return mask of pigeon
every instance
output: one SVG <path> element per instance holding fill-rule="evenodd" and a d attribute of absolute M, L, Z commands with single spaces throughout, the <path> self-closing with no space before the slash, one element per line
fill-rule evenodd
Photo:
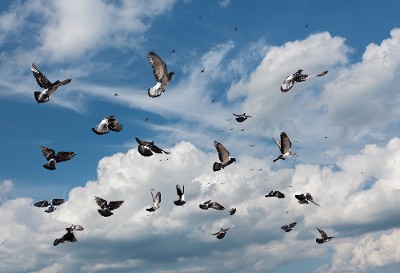
<path fill-rule="evenodd" d="M 232 215 L 236 213 L 236 208 L 232 208 L 229 210 L 229 214 Z"/>
<path fill-rule="evenodd" d="M 174 204 L 177 206 L 181 206 L 185 204 L 187 202 L 184 199 L 184 186 L 182 186 L 182 190 L 178 184 L 176 185 L 177 195 L 179 196 L 179 200 L 174 201 Z"/>
<path fill-rule="evenodd" d="M 57 163 L 70 160 L 70 159 L 76 155 L 74 152 L 59 152 L 56 154 L 54 150 L 43 146 L 40 146 L 42 152 L 45 157 L 48 161 L 47 163 L 43 164 L 43 167 L 49 170 L 55 170 L 56 168 L 56 163 Z"/>
<path fill-rule="evenodd" d="M 156 211 L 160 206 L 161 200 L 161 193 L 159 192 L 158 191 L 155 197 L 153 194 L 153 192 L 151 192 L 151 193 L 153 200 L 153 204 L 151 208 L 146 208 L 147 211 L 152 212 Z"/>
<path fill-rule="evenodd" d="M 329 72 L 328 71 L 324 71 L 318 74 L 312 75 L 310 75 L 302 74 L 303 70 L 301 69 L 298 70 L 298 71 L 291 75 L 287 76 L 280 88 L 281 91 L 283 92 L 287 92 L 293 87 L 295 82 L 302 82 L 314 77 L 320 77 L 325 75 Z"/>
<path fill-rule="evenodd" d="M 205 202 L 204 203 L 199 205 L 200 208 L 204 210 L 209 210 L 207 209 L 212 208 L 218 210 L 224 210 L 225 208 L 223 206 L 216 202 L 211 202 L 213 201 L 209 200 Z"/>
<path fill-rule="evenodd" d="M 328 236 L 326 232 L 321 229 L 320 230 L 317 226 L 317 229 L 321 235 L 322 238 L 316 238 L 316 242 L 319 244 L 322 244 L 331 240 L 336 237 L 330 236 Z"/>
<path fill-rule="evenodd" d="M 297 223 L 295 222 L 291 223 L 292 224 L 282 226 L 281 229 L 285 231 L 285 232 L 289 232 L 295 227 Z"/>
<path fill-rule="evenodd" d="M 153 69 L 153 73 L 157 83 L 156 85 L 148 89 L 148 95 L 153 98 L 156 97 L 160 96 L 162 92 L 164 92 L 166 87 L 171 80 L 173 76 L 176 73 L 172 72 L 168 72 L 166 64 L 163 61 L 156 53 L 152 51 L 148 55 L 149 61 Z"/>
<path fill-rule="evenodd" d="M 98 135 L 102 135 L 108 133 L 110 129 L 111 130 L 115 132 L 119 132 L 122 130 L 122 126 L 116 118 L 112 115 L 110 115 L 102 120 L 99 124 L 92 128 L 92 131 Z"/>
<path fill-rule="evenodd" d="M 218 171 L 224 168 L 232 163 L 236 161 L 236 159 L 234 158 L 230 158 L 229 156 L 230 154 L 222 144 L 216 141 L 214 141 L 214 145 L 218 152 L 219 159 L 221 162 L 222 163 L 216 162 L 214 162 L 213 167 L 213 172 Z"/>
<path fill-rule="evenodd" d="M 304 193 L 300 194 L 298 194 L 294 196 L 298 199 L 298 203 L 301 204 L 309 204 L 309 202 L 310 202 L 316 205 L 317 206 L 321 206 L 315 202 L 311 194 L 310 193 L 302 194 Z"/>
<path fill-rule="evenodd" d="M 200 72 L 203 73 L 204 73 L 205 69 L 203 67 Z"/>
<path fill-rule="evenodd" d="M 170 152 L 165 151 L 161 149 L 154 144 L 154 141 L 149 142 L 140 140 L 138 137 L 135 137 L 136 140 L 139 145 L 138 144 L 138 149 L 139 153 L 143 156 L 148 157 L 153 155 L 153 153 L 161 153 L 170 154 Z"/>
<path fill-rule="evenodd" d="M 221 228 L 221 230 L 217 232 L 212 234 L 213 235 L 214 235 L 219 239 L 223 239 L 225 236 L 227 232 L 230 228 L 234 226 L 235 225 L 231 225 L 230 227 L 223 229 L 225 228 Z"/>
<path fill-rule="evenodd" d="M 106 200 L 99 197 L 95 196 L 95 200 L 97 204 L 102 208 L 100 209 L 98 209 L 99 214 L 103 216 L 104 217 L 108 217 L 112 215 L 114 214 L 110 211 L 113 210 L 114 210 L 120 207 L 124 202 L 125 201 L 113 201 L 107 202 Z"/>
<path fill-rule="evenodd" d="M 237 114 L 233 113 L 233 115 L 237 118 L 235 118 L 237 122 L 241 123 L 242 122 L 246 120 L 248 120 L 246 119 L 252 116 L 248 115 L 244 114 L 246 113 L 241 114 Z"/>
<path fill-rule="evenodd" d="M 282 160 L 286 160 L 285 159 L 295 155 L 297 153 L 293 153 L 291 150 L 291 146 L 292 144 L 289 138 L 285 132 L 281 132 L 280 137 L 281 141 L 279 142 L 274 138 L 272 137 L 273 140 L 276 144 L 280 150 L 281 154 L 278 158 L 274 159 L 273 162 L 275 162 L 280 159 Z"/>
<path fill-rule="evenodd" d="M 45 207 L 46 207 L 46 210 L 43 212 L 50 213 L 56 210 L 56 206 L 58 206 L 64 203 L 66 201 L 63 199 L 53 199 L 49 202 L 46 200 L 42 200 L 35 203 L 33 205 L 40 208 Z"/>
<path fill-rule="evenodd" d="M 32 63 L 31 71 L 32 71 L 37 83 L 40 87 L 45 89 L 42 91 L 35 91 L 34 93 L 34 97 L 38 104 L 39 103 L 45 103 L 49 101 L 50 100 L 50 96 L 56 91 L 59 86 L 65 85 L 71 82 L 71 79 L 66 79 L 62 81 L 57 80 L 53 83 L 52 83 L 47 79 L 45 75 L 42 74 L 34 63 Z"/>
<path fill-rule="evenodd" d="M 281 193 L 283 192 L 277 191 L 269 191 L 271 192 L 267 195 L 265 195 L 266 198 L 270 197 L 285 198 L 285 194 Z"/>
<path fill-rule="evenodd" d="M 72 242 L 72 243 L 77 241 L 76 237 L 74 235 L 73 231 L 75 230 L 80 231 L 84 229 L 82 226 L 78 225 L 72 225 L 71 227 L 67 228 L 66 227 L 67 233 L 62 236 L 61 238 L 55 239 L 53 245 L 56 246 L 61 243 L 68 242 Z"/>

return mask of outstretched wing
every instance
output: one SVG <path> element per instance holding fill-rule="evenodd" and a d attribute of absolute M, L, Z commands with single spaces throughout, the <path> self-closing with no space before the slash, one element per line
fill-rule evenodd
<path fill-rule="evenodd" d="M 281 144 L 278 140 L 273 137 L 272 138 L 273 140 L 278 147 L 280 151 L 281 149 Z"/>
<path fill-rule="evenodd" d="M 52 203 L 53 206 L 58 206 L 64 203 L 66 201 L 63 199 L 52 199 L 51 203 Z"/>
<path fill-rule="evenodd" d="M 151 145 L 151 151 L 155 152 L 156 153 L 162 153 L 169 154 L 170 152 L 165 151 L 160 148 L 153 143 Z"/>
<path fill-rule="evenodd" d="M 216 202 L 211 202 L 209 205 L 209 207 L 217 210 L 224 210 L 225 208 L 223 206 Z"/>
<path fill-rule="evenodd" d="M 148 56 L 149 60 L 150 63 L 153 69 L 153 73 L 156 80 L 156 81 L 161 82 L 162 82 L 164 86 L 163 80 L 165 78 L 166 80 L 168 76 L 168 72 L 166 64 L 163 61 L 155 52 L 149 52 Z"/>
<path fill-rule="evenodd" d="M 285 132 L 283 132 L 280 134 L 281 140 L 281 153 L 283 154 L 288 153 L 290 152 L 292 143 L 291 142 L 289 138 Z"/>
<path fill-rule="evenodd" d="M 55 157 L 55 151 L 53 149 L 42 146 L 40 146 L 42 152 L 44 156 L 47 160 L 51 160 L 50 159 Z"/>
<path fill-rule="evenodd" d="M 95 200 L 98 205 L 103 208 L 103 206 L 107 204 L 107 201 L 106 200 L 99 197 L 95 196 Z"/>
<path fill-rule="evenodd" d="M 155 197 L 154 196 L 154 200 L 153 204 L 154 202 L 154 207 L 157 207 L 161 202 L 161 193 L 159 192 L 158 191 Z"/>
<path fill-rule="evenodd" d="M 182 191 L 182 190 L 178 184 L 176 185 L 177 195 L 181 198 L 184 193 L 184 191 Z"/>
<path fill-rule="evenodd" d="M 229 160 L 229 157 L 230 155 L 226 148 L 220 143 L 216 141 L 214 141 L 215 148 L 216 148 L 218 153 L 219 159 L 222 162 Z"/>
<path fill-rule="evenodd" d="M 328 238 L 328 236 L 326 232 L 324 230 L 320 229 L 317 227 L 317 229 L 321 235 L 321 236 L 323 239 Z"/>
<path fill-rule="evenodd" d="M 32 71 L 38 85 L 43 88 L 47 88 L 51 87 L 52 83 L 48 80 L 44 74 L 42 74 L 34 63 L 32 63 L 31 71 Z"/>
<path fill-rule="evenodd" d="M 50 205 L 48 201 L 46 200 L 42 200 L 40 201 L 39 201 L 33 204 L 34 206 L 42 208 L 40 207 L 46 207 Z"/>
<path fill-rule="evenodd" d="M 296 226 L 297 222 L 294 222 L 288 225 L 290 226 L 287 227 L 291 228 L 294 228 Z"/>
<path fill-rule="evenodd" d="M 123 201 L 110 201 L 108 206 L 109 210 L 113 210 L 118 208 L 125 202 Z"/>
<path fill-rule="evenodd" d="M 74 152 L 58 152 L 56 156 L 55 155 L 55 159 L 57 163 L 70 160 L 70 159 L 76 155 Z"/>

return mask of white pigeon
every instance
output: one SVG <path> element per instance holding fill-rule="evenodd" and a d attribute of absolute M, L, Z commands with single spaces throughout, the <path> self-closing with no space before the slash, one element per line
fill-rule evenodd
<path fill-rule="evenodd" d="M 287 76 L 283 82 L 283 83 L 280 88 L 282 92 L 287 92 L 293 87 L 295 82 L 302 82 L 314 77 L 320 77 L 325 75 L 329 72 L 328 71 L 324 71 L 318 74 L 312 75 L 310 75 L 302 74 L 303 70 L 301 69 L 298 70 L 298 71 L 291 75 Z"/>

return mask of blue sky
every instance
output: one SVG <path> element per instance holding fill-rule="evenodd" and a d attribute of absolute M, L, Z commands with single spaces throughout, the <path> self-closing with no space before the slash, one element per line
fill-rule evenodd
<path fill-rule="evenodd" d="M 400 237 L 398 204 L 400 187 L 397 167 L 400 160 L 397 77 L 400 73 L 400 24 L 397 12 L 400 6 L 396 1 L 384 1 L 377 4 L 370 1 L 281 1 L 277 2 L 228 0 L 203 1 L 187 0 L 122 1 L 35 0 L 31 1 L 1 1 L 0 7 L 0 113 L 3 119 L 0 183 L 0 212 L 3 232 L 0 236 L 0 272 L 283 272 L 295 269 L 300 272 L 395 272 L 400 262 L 396 242 Z M 147 54 L 153 49 L 176 75 L 159 98 L 147 97 L 147 89 L 155 84 Z M 59 88 L 47 104 L 36 104 L 32 93 L 39 90 L 30 68 L 33 61 L 51 81 L 72 78 L 72 82 Z M 41 167 L 45 160 L 40 151 L 41 144 L 59 151 L 74 151 L 77 155 L 68 162 L 60 163 L 54 172 Z M 307 75 L 329 70 L 326 76 L 297 84 L 287 94 L 278 90 L 284 78 L 301 68 Z M 282 130 L 288 134 L 299 156 L 285 161 L 272 162 L 280 153 L 270 137 L 278 138 Z M 90 129 L 111 113 L 123 124 L 123 132 L 97 136 Z M 212 163 L 217 160 L 214 139 L 222 143 L 238 161 L 219 172 L 212 172 Z M 152 141 L 172 154 L 145 158 L 138 155 L 135 137 Z M 126 200 L 110 219 L 98 216 L 94 195 L 110 200 Z M 79 243 L 53 246 L 52 242 L 71 224 L 81 224 L 86 230 L 76 233 Z M 69 200 L 50 215 L 32 206 L 36 200 L 63 198 Z M 145 210 L 151 203 L 150 188 L 163 193 L 161 208 L 150 217 Z M 310 191 L 321 207 L 302 206 L 294 200 L 294 194 Z M 225 211 L 201 211 L 197 206 L 210 198 L 226 206 Z M 176 184 L 185 185 L 187 204 L 183 207 L 174 207 Z M 317 225 L 336 237 L 332 242 L 316 245 Z M 264 198 L 270 190 L 280 190 L 288 196 L 282 200 Z M 235 224 L 222 241 L 210 234 Z M 232 113 L 245 113 L 253 116 L 241 124 L 235 122 Z M 279 227 L 294 221 L 299 223 L 291 233 L 284 233 Z M 236 206 L 238 212 L 230 217 L 226 210 Z"/>

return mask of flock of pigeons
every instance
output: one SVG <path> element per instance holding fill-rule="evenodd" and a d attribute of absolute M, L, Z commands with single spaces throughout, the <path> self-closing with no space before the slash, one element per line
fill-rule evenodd
<path fill-rule="evenodd" d="M 160 96 L 165 90 L 172 78 L 175 72 L 169 72 L 165 63 L 155 52 L 149 52 L 148 56 L 156 82 L 154 86 L 148 89 L 148 96 L 152 98 Z M 62 81 L 58 80 L 52 83 L 40 71 L 36 65 L 32 64 L 31 70 L 37 83 L 43 90 L 34 92 L 34 97 L 37 103 L 47 103 L 59 87 L 70 83 L 72 79 L 66 79 Z M 51 148 L 40 146 L 42 152 L 47 161 L 43 167 L 49 170 L 56 170 L 56 163 L 71 160 L 76 154 L 73 152 L 56 152 Z M 97 125 L 92 128 L 93 132 L 98 135 L 108 134 L 109 131 L 120 132 L 123 128 L 115 116 L 111 115 L 106 117 Z M 329 72 L 327 70 L 315 75 L 308 75 L 302 74 L 303 70 L 300 69 L 292 75 L 287 76 L 280 88 L 282 92 L 287 92 L 293 87 L 296 82 L 302 82 L 314 77 L 320 77 L 325 75 Z M 214 172 L 225 168 L 237 160 L 233 157 L 231 157 L 229 152 L 219 141 L 214 141 L 214 145 L 218 153 L 219 162 L 214 162 L 213 167 Z M 280 151 L 280 155 L 272 161 L 285 160 L 295 155 L 291 149 L 292 144 L 289 138 L 285 132 L 281 132 L 280 137 L 280 141 L 272 137 Z M 124 201 L 108 201 L 100 197 L 95 196 L 95 201 L 101 209 L 97 210 L 102 217 L 109 217 L 113 215 L 112 211 L 122 206 Z M 156 153 L 170 154 L 155 145 L 153 141 L 145 141 L 135 137 L 138 144 L 138 152 L 145 157 L 149 157 Z M 80 231 L 84 229 L 81 225 L 71 225 L 63 236 L 54 240 L 54 246 L 66 242 L 77 242 L 74 231 Z M 56 207 L 64 203 L 65 199 L 52 199 L 51 201 L 43 200 L 34 203 L 35 207 L 46 208 L 45 212 L 50 213 L 56 210 Z M 210 208 L 217 210 L 225 210 L 224 206 L 212 200 L 208 200 L 198 206 L 201 210 L 207 210 Z M 154 195 L 151 191 L 152 201 L 152 206 L 145 209 L 150 212 L 153 212 L 160 208 L 161 198 L 161 192 L 158 192 Z M 299 204 L 307 204 L 312 203 L 319 206 L 314 200 L 310 193 L 294 195 Z M 173 202 L 177 206 L 183 206 L 186 202 L 184 196 L 184 186 L 176 185 L 176 189 L 179 199 Z M 327 242 L 335 237 L 328 236 L 322 229 L 317 228 L 322 238 L 317 238 L 316 242 L 320 244 Z M 224 228 L 217 232 L 212 234 L 219 239 L 223 239 L 228 231 L 232 226 Z M 241 123 L 252 116 L 244 114 L 233 114 L 237 122 Z M 279 191 L 272 191 L 264 197 L 270 197 L 285 198 L 285 194 Z M 286 232 L 289 232 L 298 224 L 294 222 L 280 228 Z M 236 213 L 236 208 L 231 208 L 228 213 L 232 215 Z"/>

